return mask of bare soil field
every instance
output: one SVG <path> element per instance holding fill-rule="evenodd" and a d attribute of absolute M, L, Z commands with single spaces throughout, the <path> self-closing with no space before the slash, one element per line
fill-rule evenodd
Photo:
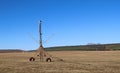
<path fill-rule="evenodd" d="M 120 51 L 50 51 L 49 53 L 56 57 L 62 58 L 65 61 L 61 62 L 63 61 L 46 62 L 40 62 L 38 58 L 35 62 L 30 62 L 29 59 L 32 56 L 36 56 L 36 54 L 34 51 L 33 53 L 31 52 L 13 53 L 0 53 L 0 73 L 120 73 Z"/>

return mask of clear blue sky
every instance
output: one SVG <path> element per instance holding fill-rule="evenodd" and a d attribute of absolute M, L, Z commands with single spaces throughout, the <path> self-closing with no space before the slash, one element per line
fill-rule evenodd
<path fill-rule="evenodd" d="M 30 34 L 38 40 L 39 40 L 38 25 L 38 20 L 41 19 L 42 21 L 43 39 L 45 42 L 48 38 L 49 40 L 45 43 L 43 43 L 44 47 L 64 46 L 75 45 L 82 45 L 90 43 L 120 43 L 120 0 L 0 0 L 0 49 L 6 49 L 8 48 L 28 50 L 34 50 L 38 48 L 39 46 L 30 36 Z"/>

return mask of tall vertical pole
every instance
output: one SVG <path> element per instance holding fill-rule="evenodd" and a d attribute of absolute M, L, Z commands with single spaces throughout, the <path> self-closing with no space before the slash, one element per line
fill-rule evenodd
<path fill-rule="evenodd" d="M 40 40 L 40 47 L 42 44 L 42 31 L 41 27 L 42 21 L 40 19 L 39 24 L 39 28 Z"/>
<path fill-rule="evenodd" d="M 42 22 L 43 21 L 39 20 L 39 29 L 40 41 L 40 48 L 38 49 L 40 49 L 39 53 L 40 57 L 40 61 L 43 62 L 43 61 L 44 57 L 43 59 L 44 55 L 44 49 L 42 45 L 42 31 L 41 26 Z"/>

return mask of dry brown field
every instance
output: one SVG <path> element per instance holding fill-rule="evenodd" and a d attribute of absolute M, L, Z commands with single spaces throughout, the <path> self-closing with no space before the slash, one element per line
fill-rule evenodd
<path fill-rule="evenodd" d="M 19 53 L 0 53 L 0 73 L 120 73 L 120 51 L 51 51 L 49 53 L 56 57 L 62 58 L 65 61 L 61 62 L 60 61 L 48 62 L 39 62 L 38 58 L 35 62 L 29 62 L 29 57 L 34 56 L 36 56 L 36 53 L 25 52 Z"/>

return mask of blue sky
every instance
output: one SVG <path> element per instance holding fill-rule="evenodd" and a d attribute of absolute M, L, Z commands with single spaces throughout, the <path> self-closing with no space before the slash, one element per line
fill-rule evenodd
<path fill-rule="evenodd" d="M 41 19 L 42 21 L 43 41 L 48 41 L 43 43 L 44 47 L 64 46 L 75 45 L 82 45 L 90 43 L 104 43 L 102 44 L 111 43 L 120 43 L 120 33 L 119 35 L 120 29 L 120 1 L 118 0 L 0 0 L 0 49 L 15 49 L 30 50 L 34 50 L 38 48 L 39 44 L 34 41 L 32 37 L 33 37 L 39 41 L 38 24 L 38 20 Z"/>

